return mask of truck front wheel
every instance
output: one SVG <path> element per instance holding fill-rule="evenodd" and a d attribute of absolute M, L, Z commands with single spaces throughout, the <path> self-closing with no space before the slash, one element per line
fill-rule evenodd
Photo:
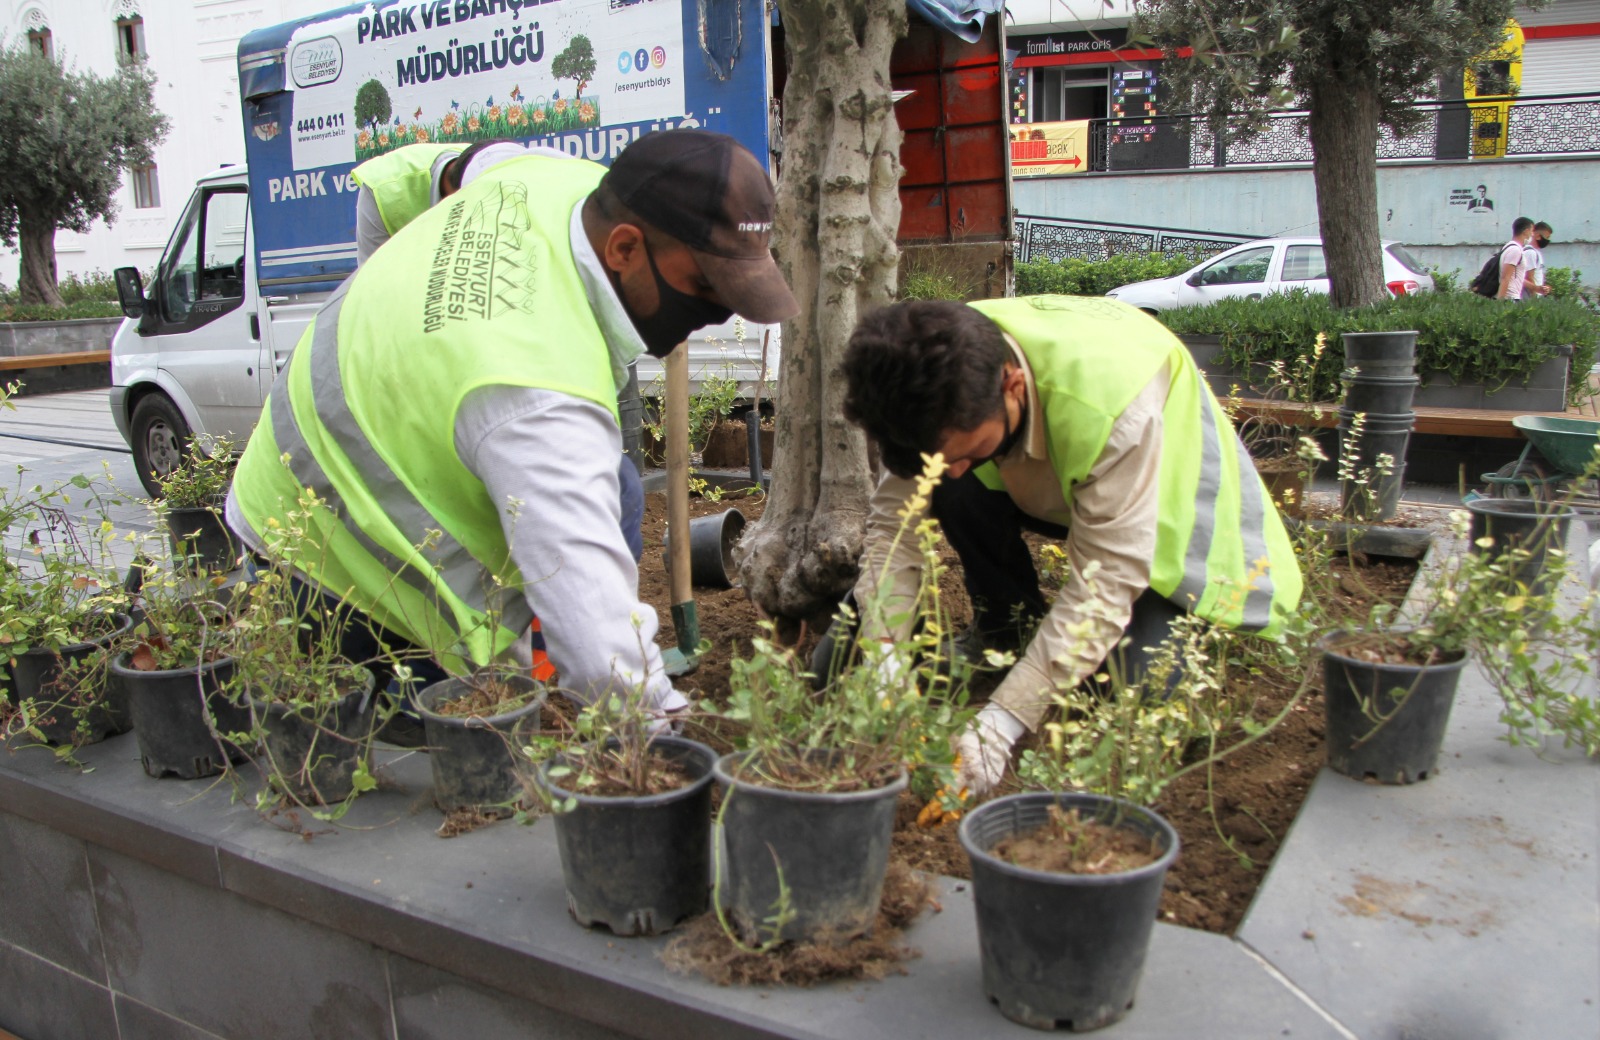
<path fill-rule="evenodd" d="M 135 406 L 130 420 L 131 448 L 140 481 L 152 500 L 161 496 L 160 478 L 167 476 L 180 466 L 188 445 L 190 429 L 176 406 L 164 393 L 154 392 L 141 398 Z"/>

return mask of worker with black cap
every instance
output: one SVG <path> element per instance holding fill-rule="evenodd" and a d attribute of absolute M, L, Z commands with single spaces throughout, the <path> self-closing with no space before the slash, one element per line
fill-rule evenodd
<path fill-rule="evenodd" d="M 648 134 L 626 147 L 609 169 L 581 160 L 534 155 L 499 163 L 400 230 L 322 307 L 280 375 L 238 468 L 226 507 L 229 524 L 252 547 L 311 491 L 318 500 L 314 551 L 303 554 L 304 582 L 327 595 L 337 593 L 350 657 L 364 661 L 375 642 L 435 658 L 412 666 L 420 679 L 502 657 L 536 617 L 566 691 L 584 701 L 641 688 L 662 716 L 686 705 L 661 667 L 655 612 L 637 596 L 637 568 L 619 529 L 617 390 L 640 353 L 663 357 L 695 330 L 739 314 L 760 324 L 786 320 L 800 310 L 769 252 L 775 202 L 769 177 L 757 158 L 728 136 L 696 129 Z"/>

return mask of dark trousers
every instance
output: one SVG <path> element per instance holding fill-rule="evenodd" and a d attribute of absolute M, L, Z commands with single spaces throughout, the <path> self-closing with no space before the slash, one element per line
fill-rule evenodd
<path fill-rule="evenodd" d="M 961 561 L 965 586 L 973 606 L 975 627 L 987 647 L 1020 649 L 1026 636 L 1048 610 L 1031 553 L 1023 538 L 1024 531 L 1064 540 L 1069 529 L 1025 515 L 1006 492 L 987 488 L 970 470 L 959 478 L 942 480 L 931 496 L 930 510 Z M 1105 666 L 1128 682 L 1135 682 L 1146 672 L 1152 655 L 1148 652 L 1166 639 L 1173 623 L 1186 612 L 1180 606 L 1148 588 L 1136 600 L 1124 634 L 1126 643 L 1109 656 Z M 1175 669 L 1168 691 L 1178 676 Z"/>

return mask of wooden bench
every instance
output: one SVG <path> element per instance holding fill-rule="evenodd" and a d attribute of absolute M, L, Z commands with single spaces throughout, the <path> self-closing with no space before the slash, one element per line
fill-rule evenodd
<path fill-rule="evenodd" d="M 98 350 L 36 355 L 4 356 L 0 358 L 0 371 L 11 371 L 58 366 L 101 364 L 110 364 L 110 350 Z"/>
<path fill-rule="evenodd" d="M 1550 412 L 1524 412 L 1432 407 L 1416 407 L 1414 429 L 1416 433 L 1520 440 L 1524 435 L 1511 422 L 1520 415 L 1536 415 L 1593 419 L 1580 411 Z M 1318 405 L 1247 398 L 1224 400 L 1241 416 L 1255 416 L 1290 425 L 1332 428 L 1339 425 L 1338 406 L 1331 403 Z"/>

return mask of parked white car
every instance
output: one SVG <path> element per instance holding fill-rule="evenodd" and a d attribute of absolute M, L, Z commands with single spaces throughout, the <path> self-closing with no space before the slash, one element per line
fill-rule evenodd
<path fill-rule="evenodd" d="M 1107 295 L 1151 313 L 1174 308 L 1208 304 L 1224 298 L 1260 298 L 1268 294 L 1302 289 L 1311 293 L 1328 294 L 1329 286 L 1322 244 L 1319 237 L 1286 237 L 1260 240 L 1236 246 L 1178 275 L 1133 283 L 1110 290 Z M 1382 242 L 1384 280 L 1392 295 L 1405 295 L 1434 290 L 1433 278 L 1402 244 L 1392 241 Z"/>

